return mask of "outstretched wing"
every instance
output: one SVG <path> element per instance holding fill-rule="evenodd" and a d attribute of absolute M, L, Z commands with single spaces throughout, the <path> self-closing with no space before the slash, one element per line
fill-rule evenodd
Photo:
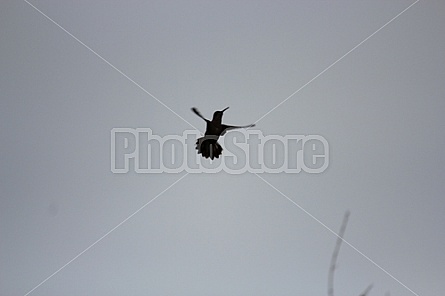
<path fill-rule="evenodd" d="M 223 135 L 229 130 L 241 128 L 248 128 L 256 126 L 254 125 L 256 124 L 252 124 L 243 126 L 236 126 L 224 125 L 223 123 L 222 127 L 222 131 L 223 130 L 221 134 L 221 136 Z"/>
<path fill-rule="evenodd" d="M 203 117 L 197 108 L 194 107 L 190 109 L 198 116 L 207 122 L 209 121 L 204 117 Z"/>

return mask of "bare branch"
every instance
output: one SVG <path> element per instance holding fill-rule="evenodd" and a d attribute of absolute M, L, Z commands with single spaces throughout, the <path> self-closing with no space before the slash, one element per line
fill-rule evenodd
<path fill-rule="evenodd" d="M 350 213 L 351 212 L 347 211 L 344 216 L 342 224 L 338 235 L 337 238 L 336 244 L 332 255 L 331 260 L 328 276 L 328 296 L 334 296 L 334 275 L 336 267 L 336 264 L 338 256 L 343 239 L 347 224 Z"/>
<path fill-rule="evenodd" d="M 373 284 L 371 284 L 358 296 L 366 296 L 372 288 L 373 286 Z"/>
<path fill-rule="evenodd" d="M 334 296 L 334 276 L 338 257 L 341 245 L 343 241 L 343 237 L 345 232 L 349 217 L 350 213 L 348 210 L 344 215 L 343 221 L 339 232 L 337 236 L 336 244 L 332 255 L 331 260 L 328 276 L 328 296 Z M 370 284 L 359 296 L 367 296 L 367 295 L 374 285 Z"/>

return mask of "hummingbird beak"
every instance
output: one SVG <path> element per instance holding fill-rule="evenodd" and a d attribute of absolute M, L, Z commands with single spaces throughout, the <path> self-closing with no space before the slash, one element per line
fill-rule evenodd
<path fill-rule="evenodd" d="M 230 108 L 228 107 L 227 107 L 220 112 L 223 112 L 225 111 Z"/>

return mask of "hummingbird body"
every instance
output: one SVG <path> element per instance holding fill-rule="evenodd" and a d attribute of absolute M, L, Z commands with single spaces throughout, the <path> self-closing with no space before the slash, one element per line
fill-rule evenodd
<path fill-rule="evenodd" d="M 192 111 L 201 118 L 206 121 L 206 131 L 204 137 L 199 138 L 196 143 L 196 149 L 198 150 L 198 154 L 202 154 L 203 157 L 212 159 L 217 158 L 222 154 L 223 149 L 217 141 L 221 135 L 224 135 L 227 130 L 238 128 L 246 128 L 255 126 L 254 124 L 243 126 L 231 126 L 222 124 L 222 118 L 223 114 L 229 107 L 222 110 L 214 112 L 213 117 L 211 121 L 203 117 L 200 113 L 196 108 L 192 108 Z"/>
<path fill-rule="evenodd" d="M 216 111 L 213 116 L 212 121 L 209 121 L 207 120 L 206 130 L 205 135 L 214 135 L 219 137 L 223 132 L 224 131 L 222 123 L 222 114 L 227 108 L 223 110 L 224 111 Z M 221 114 L 219 113 L 220 112 L 221 112 Z"/>

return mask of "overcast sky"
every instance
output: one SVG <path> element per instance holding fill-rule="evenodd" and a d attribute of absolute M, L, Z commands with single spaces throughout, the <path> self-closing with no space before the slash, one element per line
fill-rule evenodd
<path fill-rule="evenodd" d="M 445 292 L 445 200 L 445 137 L 444 130 L 445 90 L 445 1 L 419 1 L 384 27 L 415 1 L 93 1 L 29 1 L 68 32 L 61 29 L 29 4 L 18 0 L 0 3 L 0 295 L 66 295 L 326 295 L 328 267 L 336 238 L 326 227 L 338 232 L 345 210 L 352 211 L 345 238 L 355 249 L 343 243 L 334 280 L 337 295 L 358 295 L 371 283 L 375 284 L 370 295 L 439 295 Z M 321 135 L 329 142 L 330 164 L 322 174 L 241 174 L 136 174 L 113 174 L 110 169 L 110 132 L 115 127 L 150 128 L 157 135 L 182 135 L 185 130 L 204 129 L 204 122 L 189 110 L 195 106 L 208 118 L 216 110 L 229 106 L 223 121 L 232 124 L 253 123 L 308 82 L 312 81 L 256 124 L 256 129 L 266 135 Z M 138 210 L 129 220 L 113 229 Z"/>

